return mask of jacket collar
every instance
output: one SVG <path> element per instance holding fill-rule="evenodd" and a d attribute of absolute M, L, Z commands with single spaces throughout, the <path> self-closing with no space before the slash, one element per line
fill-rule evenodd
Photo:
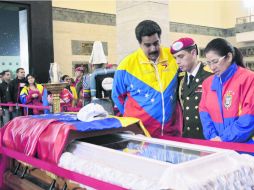
<path fill-rule="evenodd" d="M 211 88 L 212 90 L 216 90 L 218 86 L 218 84 L 221 84 L 222 85 L 230 79 L 234 75 L 238 68 L 239 67 L 235 64 L 237 63 L 234 63 L 230 65 L 228 69 L 227 67 L 227 70 L 222 73 L 220 77 L 219 78 L 216 74 L 213 79 Z"/>

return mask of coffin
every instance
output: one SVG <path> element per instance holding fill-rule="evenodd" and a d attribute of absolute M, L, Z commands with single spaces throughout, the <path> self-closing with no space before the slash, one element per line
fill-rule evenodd
<path fill-rule="evenodd" d="M 252 156 L 239 154 L 234 151 L 208 147 L 171 141 L 149 138 L 143 136 L 126 134 L 116 134 L 112 135 L 107 135 L 95 138 L 84 139 L 83 142 L 77 141 L 70 144 L 66 152 L 61 156 L 59 165 L 67 169 L 91 176 L 104 181 L 109 182 L 128 189 L 181 189 L 191 189 L 195 190 L 202 189 L 248 189 L 254 187 L 254 160 Z"/>
<path fill-rule="evenodd" d="M 16 189 L 49 189 L 53 186 L 56 189 L 87 189 L 91 188 L 100 189 L 178 189 L 182 190 L 187 189 L 250 189 L 254 187 L 254 160 L 252 156 L 238 153 L 234 151 L 180 142 L 150 138 L 145 136 L 146 133 L 137 119 L 132 122 L 127 122 L 129 127 L 108 128 L 99 130 L 91 130 L 87 131 L 75 130 L 72 128 L 65 139 L 62 151 L 51 150 L 54 152 L 60 152 L 59 158 L 55 164 L 53 159 L 49 159 L 41 153 L 39 158 L 39 150 L 35 150 L 35 155 L 29 155 L 23 150 L 14 148 L 16 146 L 8 147 L 8 143 L 4 142 L 4 136 L 10 136 L 5 133 L 9 130 L 7 125 L 1 132 L 1 168 L 3 168 L 3 163 L 5 163 L 4 185 Z M 7 168 L 6 156 L 13 158 Z M 41 151 L 43 145 L 48 146 L 43 139 L 43 142 L 38 142 Z M 55 122 L 55 127 L 64 126 L 58 121 Z M 21 165 L 18 170 L 17 167 L 21 160 Z M 49 133 L 48 128 L 43 131 Z M 54 158 L 54 156 L 48 155 L 48 157 Z M 42 118 L 35 118 L 36 121 Z M 46 136 L 42 132 L 42 137 Z M 46 152 L 50 155 L 50 150 Z M 70 121 L 69 125 L 73 125 Z"/>

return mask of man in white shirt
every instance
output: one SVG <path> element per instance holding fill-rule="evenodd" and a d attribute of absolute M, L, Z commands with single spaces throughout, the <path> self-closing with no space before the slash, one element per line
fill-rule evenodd
<path fill-rule="evenodd" d="M 182 72 L 179 73 L 179 98 L 182 106 L 184 119 L 183 137 L 192 138 L 204 139 L 202 127 L 199 115 L 198 107 L 200 100 L 202 92 L 202 83 L 204 79 L 211 75 L 211 72 L 204 66 L 202 62 L 198 61 L 198 51 L 197 46 L 193 39 L 189 38 L 180 38 L 172 44 L 171 48 L 171 52 L 174 56 L 179 67 Z"/>

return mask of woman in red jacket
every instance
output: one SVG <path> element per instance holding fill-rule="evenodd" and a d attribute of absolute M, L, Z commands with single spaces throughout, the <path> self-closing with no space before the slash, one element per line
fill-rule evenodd
<path fill-rule="evenodd" d="M 227 41 L 221 38 L 217 38 L 208 43 L 205 49 L 205 55 L 207 59 L 207 63 L 215 74 L 204 81 L 202 86 L 203 90 L 201 101 L 199 107 L 200 116 L 203 128 L 203 131 L 205 138 L 213 141 L 238 142 L 254 143 L 254 72 L 244 68 L 243 58 L 238 49 L 234 47 Z"/>

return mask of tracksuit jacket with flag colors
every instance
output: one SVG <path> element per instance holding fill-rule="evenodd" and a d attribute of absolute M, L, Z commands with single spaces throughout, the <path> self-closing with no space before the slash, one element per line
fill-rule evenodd
<path fill-rule="evenodd" d="M 170 49 L 161 47 L 160 50 L 160 55 L 156 64 L 148 60 L 142 49 L 140 48 L 125 58 L 119 65 L 114 77 L 114 81 L 112 93 L 112 99 L 120 111 L 124 116 L 135 117 L 141 119 L 144 125 L 153 137 L 168 136 L 180 136 L 182 129 L 182 121 L 179 115 L 182 116 L 179 109 L 179 105 L 177 102 L 177 90 L 178 82 L 177 76 L 178 66 L 170 51 Z"/>
<path fill-rule="evenodd" d="M 201 101 L 199 107 L 200 116 L 203 128 L 204 135 L 206 139 L 210 139 L 219 136 L 222 141 L 229 142 L 239 142 L 254 143 L 254 72 L 248 70 L 238 66 L 234 63 L 219 77 L 215 75 L 208 78 L 203 82 L 203 91 Z"/>

